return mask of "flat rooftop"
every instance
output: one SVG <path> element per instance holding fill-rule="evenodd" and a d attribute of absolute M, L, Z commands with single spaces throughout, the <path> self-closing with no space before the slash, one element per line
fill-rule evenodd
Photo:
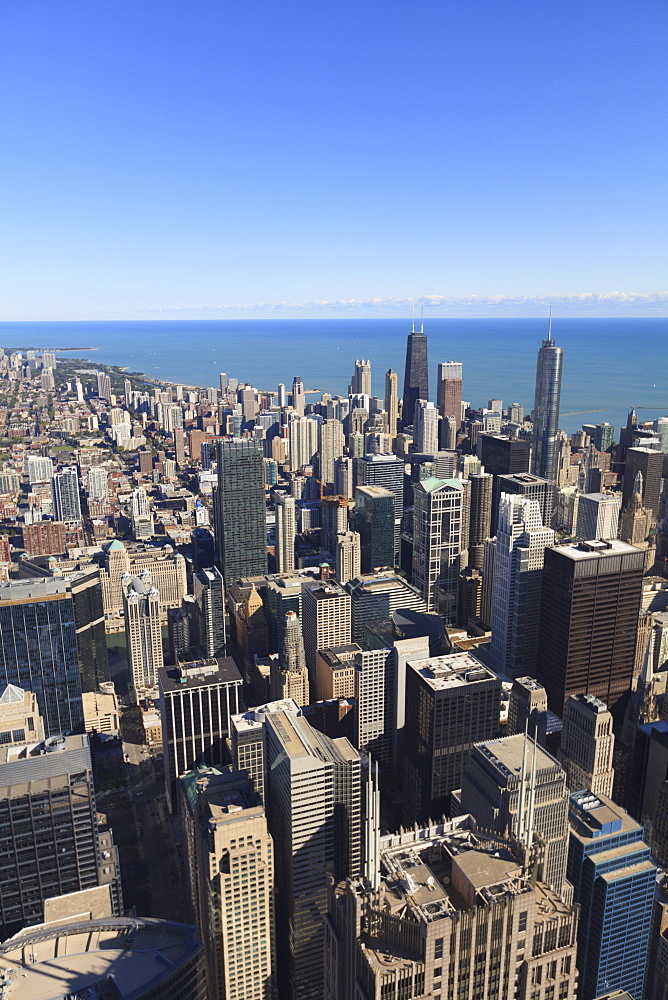
<path fill-rule="evenodd" d="M 166 693 L 171 693 L 199 687 L 204 687 L 221 684 L 242 684 L 242 678 L 234 661 L 230 656 L 219 658 L 209 658 L 198 661 L 192 661 L 184 663 L 179 666 L 163 667 L 158 670 L 161 690 Z"/>
<path fill-rule="evenodd" d="M 637 830 L 639 842 L 642 840 L 643 830 L 639 823 L 634 819 L 620 806 L 610 798 L 602 794 L 596 795 L 588 791 L 571 794 L 569 802 L 569 817 L 571 828 L 571 834 L 585 844 L 591 843 L 595 839 L 602 842 L 608 836 L 616 836 Z M 630 850 L 630 845 L 623 847 L 624 854 Z"/>
<path fill-rule="evenodd" d="M 520 775 L 525 755 L 525 734 L 518 734 L 493 740 L 485 741 L 474 746 L 473 752 L 481 755 L 499 771 L 508 777 Z M 534 749 L 536 753 L 536 772 L 560 768 L 559 762 L 529 737 L 526 741 L 526 765 L 528 774 L 533 766 Z"/>
<path fill-rule="evenodd" d="M 63 577 L 33 578 L 14 580 L 10 582 L 0 582 L 0 601 L 6 603 L 39 600 L 56 597 L 66 596 L 68 592 L 67 582 Z"/>
<path fill-rule="evenodd" d="M 461 652 L 441 656 L 409 661 L 407 666 L 413 670 L 434 690 L 441 690 L 465 687 L 476 682 L 489 681 L 498 681 L 496 675 L 479 660 L 469 652 Z"/>
<path fill-rule="evenodd" d="M 555 546 L 554 551 L 567 558 L 577 561 L 636 553 L 640 551 L 634 546 L 616 539 L 610 540 L 591 540 L 574 543 L 568 543 Z"/>

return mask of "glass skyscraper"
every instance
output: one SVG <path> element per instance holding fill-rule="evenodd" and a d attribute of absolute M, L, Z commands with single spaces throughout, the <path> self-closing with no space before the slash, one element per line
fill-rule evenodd
<path fill-rule="evenodd" d="M 429 400 L 427 349 L 427 338 L 422 329 L 418 332 L 413 329 L 407 339 L 406 360 L 401 423 L 402 429 L 413 424 L 416 403 L 420 399 Z"/>
<path fill-rule="evenodd" d="M 267 571 L 266 518 L 262 449 L 253 441 L 241 439 L 219 441 L 218 450 L 218 488 L 216 492 L 216 505 L 217 553 L 226 586 L 243 577 L 264 575 Z"/>
<path fill-rule="evenodd" d="M 534 474 L 554 482 L 557 478 L 558 464 L 558 448 L 557 444 L 563 353 L 563 348 L 557 346 L 549 335 L 538 352 L 533 420 L 533 441 L 532 470 Z"/>

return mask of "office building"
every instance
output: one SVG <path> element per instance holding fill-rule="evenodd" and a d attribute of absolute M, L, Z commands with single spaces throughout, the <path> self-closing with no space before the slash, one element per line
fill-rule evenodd
<path fill-rule="evenodd" d="M 315 461 L 318 451 L 319 420 L 313 417 L 301 415 L 296 412 L 291 412 L 289 418 L 288 429 L 289 451 L 289 467 L 292 472 L 297 472 L 303 468 L 312 466 Z"/>
<path fill-rule="evenodd" d="M 413 323 L 413 328 L 407 339 L 406 358 L 401 421 L 401 430 L 413 425 L 417 400 L 429 400 L 429 387 L 427 349 L 427 338 L 421 325 L 420 331 L 416 331 Z"/>
<path fill-rule="evenodd" d="M 295 567 L 296 508 L 294 497 L 282 491 L 276 491 L 274 495 L 276 518 L 276 544 L 275 549 L 276 571 L 280 574 L 292 571 Z"/>
<path fill-rule="evenodd" d="M 304 581 L 302 588 L 302 628 L 307 666 L 311 688 L 316 690 L 316 653 L 318 649 L 347 644 L 351 641 L 351 600 L 349 594 L 333 580 L 325 581 Z"/>
<path fill-rule="evenodd" d="M 592 493 L 590 494 L 581 494 L 578 499 L 577 518 L 575 533 L 578 539 L 584 540 L 593 539 L 616 539 L 618 535 L 620 504 L 619 498 L 611 494 Z"/>
<path fill-rule="evenodd" d="M 280 708 L 264 714 L 266 759 L 265 790 L 270 828 L 276 851 L 276 916 L 279 993 L 290 1000 L 321 1000 L 324 993 L 324 920 L 327 908 L 327 871 L 337 880 L 359 876 L 361 866 L 361 791 L 360 756 L 345 738 L 331 739 L 313 729 L 301 715 Z"/>
<path fill-rule="evenodd" d="M 103 466 L 92 466 L 88 469 L 87 478 L 87 491 L 89 501 L 102 501 L 107 500 L 109 496 L 108 487 L 108 470 Z"/>
<path fill-rule="evenodd" d="M 4 688 L 8 683 L 33 692 L 43 716 L 46 736 L 79 731 L 83 722 L 81 669 L 77 641 L 77 629 L 74 602 L 71 587 L 65 579 L 45 578 L 0 584 L 0 685 Z"/>
<path fill-rule="evenodd" d="M 0 854 L 3 860 L 0 866 L 0 941 L 28 925 L 39 923 L 44 919 L 44 903 L 46 899 L 104 884 L 110 885 L 115 912 L 122 912 L 117 862 L 112 842 L 105 858 L 100 844 L 88 737 L 84 735 L 50 737 L 45 741 L 0 746 Z"/>
<path fill-rule="evenodd" d="M 653 517 L 652 511 L 643 505 L 641 488 L 633 494 L 629 503 L 621 512 L 619 531 L 619 539 L 635 546 L 642 546 L 649 536 L 652 525 Z M 640 480 L 637 485 L 641 487 Z M 637 481 L 641 478 L 637 476 Z"/>
<path fill-rule="evenodd" d="M 635 727 L 630 779 L 628 784 L 626 805 L 631 815 L 640 822 L 649 826 L 660 812 L 659 808 L 663 794 L 663 784 L 668 778 L 668 720 L 660 719 L 655 721 L 641 724 Z"/>
<path fill-rule="evenodd" d="M 557 346 L 551 337 L 551 329 L 538 352 L 534 406 L 532 417 L 533 423 L 532 450 L 532 470 L 535 475 L 554 483 L 557 479 L 558 465 L 558 430 L 563 354 L 563 348 Z"/>
<path fill-rule="evenodd" d="M 415 408 L 414 429 L 414 438 L 415 450 L 419 453 L 432 455 L 439 450 L 439 414 L 434 403 L 423 400 L 418 400 Z"/>
<path fill-rule="evenodd" d="M 364 637 L 366 626 L 371 623 L 391 618 L 394 612 L 400 609 L 410 608 L 418 612 L 427 612 L 427 605 L 417 589 L 406 582 L 403 578 L 391 573 L 364 576 L 359 576 L 347 582 L 345 589 L 350 595 L 351 603 L 351 634 L 353 642 L 361 642 Z"/>
<path fill-rule="evenodd" d="M 216 766 L 229 763 L 226 741 L 230 735 L 230 716 L 240 713 L 242 704 L 242 678 L 233 660 L 228 657 L 182 662 L 174 667 L 161 668 L 158 672 L 159 699 L 163 739 L 165 784 L 168 798 L 174 811 L 177 807 L 177 779 L 200 763 Z"/>
<path fill-rule="evenodd" d="M 343 456 L 345 445 L 345 437 L 341 421 L 334 418 L 328 418 L 319 425 L 319 475 L 323 484 L 333 487 L 335 483 L 335 468 L 337 459 Z"/>
<path fill-rule="evenodd" d="M 464 499 L 464 488 L 461 481 L 454 479 L 443 480 L 432 477 L 414 485 L 412 582 L 422 595 L 428 609 L 442 615 L 448 624 L 454 624 L 457 616 L 457 601 L 459 573 L 466 564 L 463 533 Z"/>
<path fill-rule="evenodd" d="M 188 592 L 188 583 L 185 558 L 169 544 L 158 547 L 137 543 L 126 545 L 117 538 L 103 546 L 102 564 L 99 571 L 101 583 L 106 632 L 123 631 L 125 626 L 123 612 L 125 584 L 124 575 L 139 576 L 147 583 L 151 582 L 159 592 L 161 622 L 166 624 L 168 609 L 181 607 L 184 598 Z"/>
<path fill-rule="evenodd" d="M 635 998 L 643 997 L 645 970 L 648 951 L 656 868 L 651 859 L 649 847 L 643 842 L 643 829 L 623 809 L 605 795 L 596 796 L 587 790 L 570 795 L 569 817 L 571 826 L 568 857 L 568 878 L 574 889 L 574 899 L 580 906 L 577 964 L 580 970 L 579 999 L 590 1000 L 613 988 L 626 990 Z"/>
<path fill-rule="evenodd" d="M 372 573 L 380 569 L 390 568 L 394 567 L 394 514 L 395 498 L 390 490 L 377 486 L 358 486 L 355 491 L 355 527 L 360 536 L 361 546 L 361 564 L 363 573 Z"/>
<path fill-rule="evenodd" d="M 549 707 L 561 717 L 570 694 L 589 693 L 605 702 L 617 721 L 625 706 L 625 697 L 630 690 L 633 675 L 645 553 L 623 542 L 610 540 L 561 545 L 545 550 L 538 658 L 536 677 L 547 689 Z"/>
<path fill-rule="evenodd" d="M 127 652 L 134 696 L 137 701 L 144 692 L 152 690 L 157 682 L 157 673 L 163 664 L 162 640 L 159 597 L 158 591 L 146 581 L 138 577 L 125 580 L 125 590 L 124 611 Z"/>
<path fill-rule="evenodd" d="M 540 619 L 542 579 L 545 548 L 554 543 L 554 533 L 550 527 L 543 527 L 538 502 L 522 496 L 501 493 L 493 578 L 492 631 L 489 653 L 489 661 L 495 671 L 512 679 L 519 676 L 534 676 L 538 651 L 538 632 Z"/>
<path fill-rule="evenodd" d="M 371 396 L 371 362 L 368 360 L 356 360 L 353 374 L 349 391 L 349 396 L 360 395 Z"/>
<path fill-rule="evenodd" d="M 335 460 L 334 467 L 335 472 L 334 485 L 335 494 L 352 500 L 353 494 L 353 459 L 347 456 L 343 456 Z"/>
<path fill-rule="evenodd" d="M 222 575 L 216 567 L 208 567 L 193 573 L 193 595 L 196 603 L 198 615 L 198 643 L 205 657 L 217 656 L 224 652 L 226 647 L 225 603 L 224 581 Z"/>
<path fill-rule="evenodd" d="M 360 751 L 371 756 L 385 778 L 391 777 L 393 758 L 393 731 L 396 713 L 394 683 L 393 659 L 389 648 L 361 650 L 355 654 L 354 664 L 355 729 L 353 743 Z"/>
<path fill-rule="evenodd" d="M 321 524 L 321 549 L 331 554 L 335 553 L 338 535 L 348 530 L 348 515 L 350 504 L 348 497 L 340 495 L 322 497 L 320 502 Z"/>
<path fill-rule="evenodd" d="M 385 374 L 385 395 L 384 402 L 387 415 L 388 431 L 392 440 L 396 437 L 398 426 L 398 378 L 396 372 L 391 369 Z"/>
<path fill-rule="evenodd" d="M 278 659 L 276 663 L 272 661 L 270 679 L 272 701 L 292 699 L 300 706 L 308 705 L 310 701 L 309 692 L 309 680 L 305 657 L 304 644 L 299 616 L 293 611 L 287 611 L 281 632 Z"/>
<path fill-rule="evenodd" d="M 361 573 L 361 537 L 358 532 L 350 531 L 344 531 L 336 536 L 336 575 L 338 582 L 342 585 L 352 579 L 356 579 Z"/>
<path fill-rule="evenodd" d="M 499 498 L 501 494 L 518 495 L 537 502 L 539 506 L 543 525 L 549 528 L 552 524 L 555 490 L 553 483 L 529 473 L 520 473 L 499 476 L 498 483 L 500 491 Z"/>
<path fill-rule="evenodd" d="M 493 738 L 498 733 L 501 689 L 501 681 L 470 653 L 453 653 L 448 655 L 409 661 L 406 666 L 405 691 L 405 731 L 403 793 L 405 824 L 422 823 L 439 819 L 449 811 L 450 793 L 461 786 L 463 768 L 470 750 L 476 742 Z"/>
<path fill-rule="evenodd" d="M 45 737 L 43 720 L 36 697 L 32 692 L 24 690 L 12 684 L 8 684 L 0 695 L 0 745 L 33 742 L 42 743 Z"/>
<path fill-rule="evenodd" d="M 139 487 L 132 490 L 131 501 L 131 516 L 133 539 L 140 541 L 149 539 L 153 536 L 154 530 L 153 518 L 150 507 L 148 496 L 145 489 Z"/>
<path fill-rule="evenodd" d="M 596 795 L 612 796 L 614 776 L 613 757 L 615 738 L 613 734 L 613 719 L 605 704 L 596 697 L 586 694 L 580 694 L 569 697 L 564 710 L 562 735 L 558 757 L 566 773 L 566 783 L 571 792 L 589 791 Z"/>
<path fill-rule="evenodd" d="M 512 475 L 529 472 L 531 448 L 530 442 L 524 439 L 512 439 L 506 436 L 484 434 L 480 434 L 478 439 L 477 452 L 480 460 L 485 471 L 493 476 L 491 527 L 490 535 L 495 536 L 498 513 L 498 507 L 501 488 L 498 478 L 503 475 Z"/>
<path fill-rule="evenodd" d="M 468 553 L 468 564 L 470 568 L 482 570 L 484 563 L 484 547 L 486 539 L 492 536 L 491 526 L 493 483 L 493 476 L 484 470 L 469 474 L 468 480 L 470 484 L 470 499 Z"/>
<path fill-rule="evenodd" d="M 217 530 L 216 541 L 219 562 L 226 586 L 240 578 L 265 574 L 267 569 L 266 542 L 266 515 L 264 494 L 262 450 L 255 442 L 243 439 L 222 440 L 218 444 L 218 485 L 215 496 L 215 503 L 217 510 L 216 526 Z"/>
<path fill-rule="evenodd" d="M 612 446 L 614 442 L 614 434 L 615 428 L 609 422 L 604 422 L 600 424 L 595 425 L 593 439 L 594 446 L 598 452 L 607 452 Z"/>
<path fill-rule="evenodd" d="M 357 476 L 356 485 L 369 486 L 378 486 L 387 489 L 393 494 L 395 499 L 394 514 L 394 525 L 395 561 L 398 555 L 401 530 L 401 526 L 404 510 L 404 464 L 395 454 L 368 454 L 354 462 Z"/>
<path fill-rule="evenodd" d="M 106 639 L 104 605 L 100 574 L 97 568 L 87 566 L 81 570 L 68 572 L 64 578 L 73 601 L 76 638 L 82 687 L 83 691 L 96 691 L 102 683 L 109 680 L 109 666 Z"/>
<path fill-rule="evenodd" d="M 558 893 L 564 891 L 568 843 L 568 793 L 565 773 L 557 761 L 533 740 L 522 734 L 477 743 L 472 749 L 465 766 L 457 807 L 459 814 L 470 813 L 482 829 L 505 835 L 522 842 L 535 830 L 544 844 L 544 853 L 537 877 L 549 884 Z"/>
<path fill-rule="evenodd" d="M 80 501 L 78 471 L 75 465 L 55 473 L 51 481 L 52 485 L 52 493 L 53 509 L 56 520 L 81 526 L 82 518 Z"/>
<path fill-rule="evenodd" d="M 544 687 L 530 676 L 514 678 L 509 699 L 507 731 L 508 735 L 519 735 L 526 733 L 541 746 L 545 745 L 547 730 L 547 694 Z"/>
<path fill-rule="evenodd" d="M 663 453 L 652 448 L 635 446 L 627 449 L 623 483 L 622 508 L 624 509 L 631 505 L 633 494 L 638 491 L 636 487 L 636 478 L 640 472 L 642 487 L 641 494 L 644 507 L 652 511 L 653 522 L 655 523 L 659 515 L 659 502 L 661 493 L 663 461 L 664 457 Z"/>
<path fill-rule="evenodd" d="M 186 859 L 194 922 L 202 929 L 209 973 L 209 1000 L 271 1000 L 275 995 L 275 944 L 273 899 L 274 877 L 274 849 L 261 799 L 244 773 L 201 767 L 184 776 L 180 781 L 182 818 L 185 836 Z"/>
<path fill-rule="evenodd" d="M 437 401 L 438 412 L 442 418 L 455 417 L 455 430 L 459 431 L 462 424 L 462 376 L 463 367 L 461 363 L 453 362 L 447 362 L 438 364 Z"/>
<path fill-rule="evenodd" d="M 81 910 L 77 913 L 25 931 L 0 945 L 0 975 L 10 988 L 5 1000 L 59 1000 L 63 997 L 91 1000 L 116 1000 L 120 997 L 137 1000 L 209 1000 L 205 952 L 194 927 L 170 921 L 140 917 L 119 917 L 101 916 Z M 82 902 L 82 908 L 91 906 Z"/>
<path fill-rule="evenodd" d="M 355 656 L 362 648 L 356 643 L 349 643 L 344 645 L 318 649 L 316 656 L 316 687 L 315 696 L 318 700 L 353 699 L 355 695 Z"/>
<path fill-rule="evenodd" d="M 116 736 L 120 734 L 120 716 L 119 705 L 113 682 L 109 681 L 103 683 L 98 691 L 83 693 L 84 731 L 89 734 L 96 733 L 100 734 L 104 733 Z"/>
<path fill-rule="evenodd" d="M 507 839 L 476 831 L 469 816 L 378 838 L 376 859 L 370 877 L 332 886 L 326 934 L 326 1000 L 364 996 L 368 1000 L 427 997 L 445 1000 L 497 1000 L 513 997 L 517 1000 L 575 1000 L 577 993 L 576 944 L 578 912 L 542 881 L 534 879 L 521 848 Z"/>

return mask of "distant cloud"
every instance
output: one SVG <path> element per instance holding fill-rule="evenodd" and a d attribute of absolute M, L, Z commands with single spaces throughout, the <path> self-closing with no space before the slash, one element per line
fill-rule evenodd
<path fill-rule="evenodd" d="M 500 317 L 543 316 L 552 305 L 554 313 L 564 316 L 665 316 L 668 312 L 668 293 L 643 294 L 613 291 L 605 293 L 584 292 L 561 295 L 521 296 L 480 296 L 452 297 L 430 294 L 415 299 L 401 298 L 380 298 L 335 300 L 317 300 L 301 303 L 282 301 L 272 303 L 265 302 L 243 305 L 156 308 L 145 310 L 141 318 L 171 319 L 320 318 L 404 317 L 410 314 L 413 307 L 418 311 L 422 306 L 426 315 L 434 317 Z"/>

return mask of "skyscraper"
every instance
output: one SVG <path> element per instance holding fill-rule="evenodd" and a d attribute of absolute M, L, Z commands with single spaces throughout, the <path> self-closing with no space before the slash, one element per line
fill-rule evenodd
<path fill-rule="evenodd" d="M 306 666 L 304 645 L 299 616 L 293 611 L 287 611 L 281 631 L 278 662 L 272 661 L 270 679 L 272 699 L 278 701 L 288 698 L 292 699 L 300 706 L 308 705 L 310 701 L 308 672 Z"/>
<path fill-rule="evenodd" d="M 618 723 L 624 711 L 624 696 L 629 692 L 633 675 L 645 553 L 623 542 L 610 540 L 558 545 L 545 551 L 538 655 L 536 677 L 547 688 L 549 708 L 561 717 L 567 699 L 571 694 L 590 693 L 605 702 Z"/>
<path fill-rule="evenodd" d="M 276 519 L 276 542 L 275 553 L 277 573 L 282 574 L 294 570 L 295 566 L 296 509 L 295 498 L 282 491 L 276 491 L 274 495 Z"/>
<path fill-rule="evenodd" d="M 547 528 L 551 527 L 554 505 L 555 489 L 554 484 L 547 480 L 529 473 L 505 474 L 498 477 L 499 495 L 504 494 L 518 495 L 538 502 L 540 510 L 543 526 Z"/>
<path fill-rule="evenodd" d="M 136 701 L 145 692 L 154 688 L 157 682 L 157 671 L 163 664 L 163 658 L 159 595 L 157 589 L 138 577 L 124 580 L 124 613 L 127 651 L 134 695 Z"/>
<path fill-rule="evenodd" d="M 455 418 L 456 430 L 460 430 L 462 423 L 462 373 L 463 367 L 461 363 L 453 362 L 441 362 L 438 366 L 437 401 L 438 411 L 442 419 L 451 416 Z"/>
<path fill-rule="evenodd" d="M 597 539 L 617 539 L 619 520 L 620 502 L 618 496 L 611 494 L 593 493 L 591 494 L 580 494 L 578 501 L 578 509 L 576 530 L 575 534 L 581 540 Z"/>
<path fill-rule="evenodd" d="M 302 588 L 302 629 L 304 640 L 306 661 L 312 691 L 316 689 L 316 653 L 319 648 L 349 644 L 351 637 L 351 602 L 349 594 L 332 580 L 326 582 L 314 581 L 304 581 Z"/>
<path fill-rule="evenodd" d="M 266 546 L 266 514 L 264 494 L 262 450 L 255 442 L 243 439 L 232 439 L 218 442 L 218 486 L 215 499 L 219 514 L 216 520 L 218 557 L 226 586 L 241 578 L 266 574 L 267 567 Z"/>
<path fill-rule="evenodd" d="M 385 407 L 388 417 L 388 431 L 392 439 L 396 437 L 398 426 L 398 378 L 396 372 L 391 369 L 385 374 L 385 397 L 384 401 Z"/>
<path fill-rule="evenodd" d="M 491 524 L 493 481 L 493 476 L 485 471 L 469 474 L 470 492 L 470 505 L 468 551 L 469 556 L 468 561 L 469 567 L 482 570 L 484 562 L 484 550 L 485 540 L 491 536 Z"/>
<path fill-rule="evenodd" d="M 343 585 L 352 579 L 356 579 L 361 574 L 361 539 L 358 532 L 350 531 L 339 532 L 336 538 L 336 576 L 339 583 Z"/>
<path fill-rule="evenodd" d="M 362 458 L 358 458 L 355 462 L 355 466 L 357 477 L 356 485 L 375 486 L 381 486 L 391 491 L 395 497 L 394 514 L 394 530 L 395 560 L 399 550 L 401 527 L 404 510 L 404 464 L 395 454 L 367 454 Z"/>
<path fill-rule="evenodd" d="M 417 399 L 429 400 L 429 388 L 427 350 L 427 340 L 422 324 L 420 331 L 416 331 L 413 323 L 413 328 L 407 339 L 406 359 L 402 409 L 401 426 L 402 430 L 413 424 Z"/>
<path fill-rule="evenodd" d="M 350 395 L 362 395 L 371 396 L 371 364 L 370 360 L 361 360 L 357 359 L 355 363 L 355 368 L 351 382 L 350 389 Z"/>
<path fill-rule="evenodd" d="M 596 795 L 612 796 L 614 776 L 613 757 L 615 738 L 613 734 L 613 719 L 605 704 L 596 697 L 586 694 L 577 694 L 568 698 L 564 711 L 562 737 L 558 756 L 567 774 L 567 785 L 571 792 L 589 791 Z"/>
<path fill-rule="evenodd" d="M 331 487 L 335 482 L 335 462 L 343 455 L 345 444 L 345 438 L 341 421 L 332 417 L 323 421 L 319 426 L 319 473 L 321 481 Z"/>
<path fill-rule="evenodd" d="M 82 521 L 79 488 L 78 472 L 76 466 L 72 466 L 55 473 L 52 479 L 52 493 L 54 514 L 57 520 L 74 523 L 80 525 Z"/>
<path fill-rule="evenodd" d="M 414 485 L 412 584 L 420 591 L 429 609 L 443 616 L 448 624 L 454 624 L 456 620 L 459 572 L 462 567 L 462 545 L 463 487 L 461 482 L 455 479 L 441 480 L 432 477 Z"/>
<path fill-rule="evenodd" d="M 433 455 L 439 450 L 439 416 L 438 411 L 432 402 L 422 400 L 418 400 L 415 407 L 414 436 L 415 449 L 419 453 Z"/>
<path fill-rule="evenodd" d="M 153 521 L 148 496 L 145 489 L 138 487 L 132 491 L 131 502 L 131 516 L 133 537 L 137 540 L 144 540 L 152 537 L 154 528 Z"/>
<path fill-rule="evenodd" d="M 215 566 L 193 572 L 193 594 L 197 607 L 199 644 L 205 657 L 219 656 L 224 652 L 226 645 L 225 604 L 224 582 L 220 572 Z"/>
<path fill-rule="evenodd" d="M 351 596 L 351 629 L 353 642 L 363 642 L 365 630 L 368 624 L 391 618 L 394 612 L 400 609 L 410 608 L 423 614 L 427 609 L 424 599 L 416 588 L 407 583 L 405 579 L 392 573 L 379 573 L 374 575 L 359 576 L 346 582 L 345 589 Z"/>
<path fill-rule="evenodd" d="M 554 542 L 554 532 L 543 525 L 538 502 L 520 496 L 501 493 L 495 553 L 492 614 L 492 636 L 490 646 L 490 663 L 495 671 L 513 679 L 520 676 L 533 676 L 535 672 L 540 618 L 542 581 L 545 549 Z"/>
<path fill-rule="evenodd" d="M 556 482 L 558 469 L 558 430 L 563 352 L 563 348 L 557 347 L 551 336 L 551 320 L 547 339 L 542 341 L 542 346 L 538 352 L 533 420 L 532 455 L 532 469 L 534 474 L 552 482 Z"/>
<path fill-rule="evenodd" d="M 478 441 L 478 454 L 485 471 L 493 475 L 492 511 L 491 522 L 491 536 L 495 536 L 498 513 L 498 507 L 501 488 L 499 480 L 500 476 L 528 472 L 529 468 L 531 448 L 529 442 L 524 439 L 512 439 L 508 437 L 485 434 L 480 434 Z"/>
<path fill-rule="evenodd" d="M 622 505 L 624 509 L 630 506 L 632 498 L 635 492 L 639 492 L 636 488 L 636 478 L 639 472 L 641 476 L 640 482 L 642 486 L 641 494 L 643 501 L 643 506 L 651 510 L 655 523 L 658 516 L 662 481 L 663 453 L 650 448 L 636 446 L 627 448 L 623 485 Z"/>
<path fill-rule="evenodd" d="M 392 568 L 394 564 L 394 496 L 391 491 L 379 486 L 357 486 L 355 493 L 355 527 L 361 538 L 361 565 L 363 573 L 372 573 L 381 568 Z"/>

